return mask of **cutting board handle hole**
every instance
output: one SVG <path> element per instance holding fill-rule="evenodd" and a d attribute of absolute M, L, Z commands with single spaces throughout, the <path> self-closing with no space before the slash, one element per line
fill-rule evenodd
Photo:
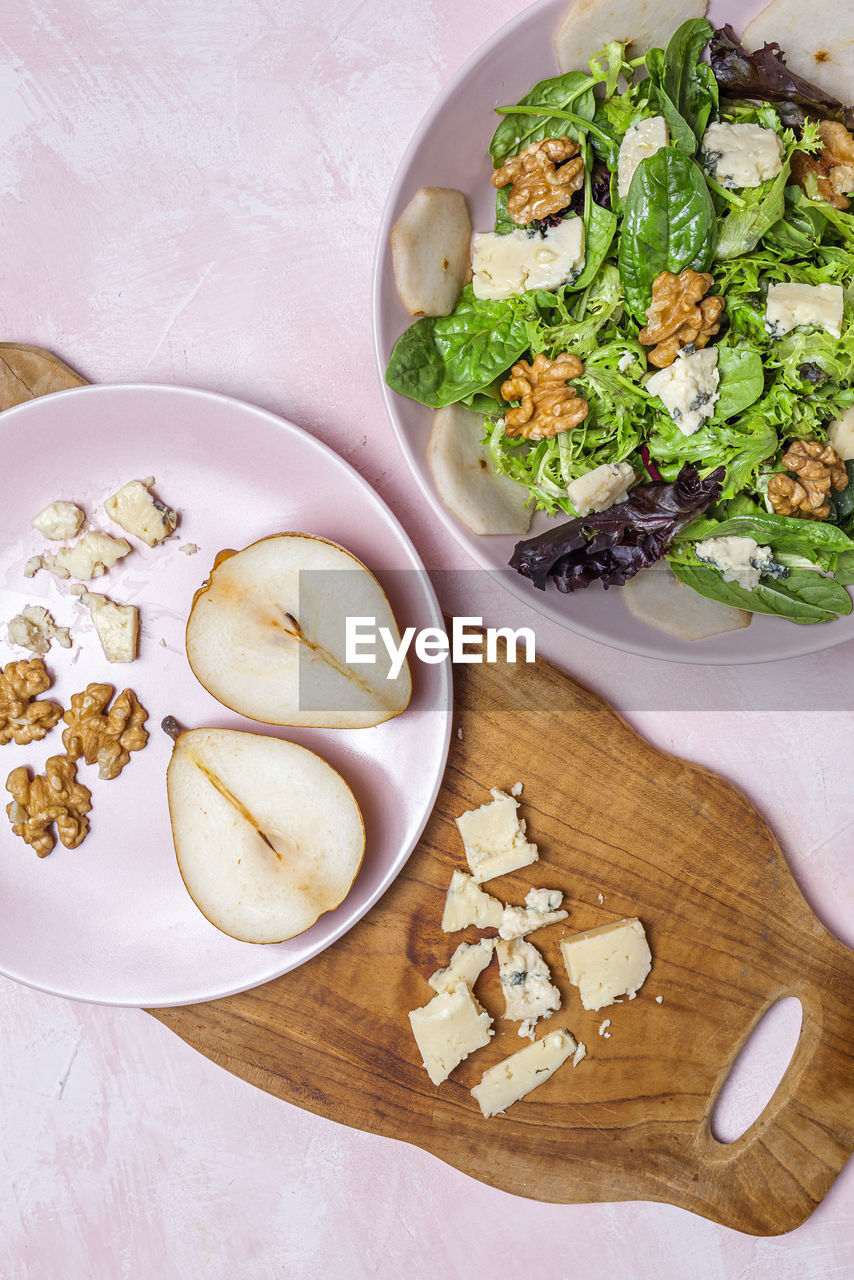
<path fill-rule="evenodd" d="M 712 1110 L 710 1123 L 712 1135 L 718 1142 L 726 1144 L 733 1142 L 749 1129 L 762 1114 L 791 1062 L 801 1031 L 803 1008 L 797 996 L 778 999 L 763 1015 L 740 1050 L 717 1096 Z"/>

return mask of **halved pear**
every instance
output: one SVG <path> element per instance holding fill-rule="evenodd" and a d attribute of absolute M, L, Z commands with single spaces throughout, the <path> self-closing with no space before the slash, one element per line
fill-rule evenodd
<path fill-rule="evenodd" d="M 401 641 L 389 602 L 373 574 L 348 551 L 324 539 L 301 533 L 284 533 L 260 540 L 240 552 L 220 552 L 208 580 L 196 594 L 186 629 L 187 657 L 196 676 L 215 698 L 238 713 L 265 723 L 294 726 L 357 728 L 377 725 L 405 711 L 411 695 L 411 678 L 405 661 L 396 677 L 390 679 L 391 661 L 378 629 L 385 628 L 395 646 Z M 347 660 L 347 618 L 369 619 L 359 625 L 366 642 L 359 644 L 359 654 L 374 654 L 375 662 Z"/>
<path fill-rule="evenodd" d="M 179 735 L 167 773 L 168 802 L 178 865 L 186 887 L 195 904 L 213 925 L 235 939 L 255 943 L 278 943 L 305 931 L 324 913 L 337 907 L 348 894 L 362 861 L 366 838 L 360 810 L 348 785 L 326 761 L 304 747 L 277 738 L 227 729 L 199 728 Z"/>

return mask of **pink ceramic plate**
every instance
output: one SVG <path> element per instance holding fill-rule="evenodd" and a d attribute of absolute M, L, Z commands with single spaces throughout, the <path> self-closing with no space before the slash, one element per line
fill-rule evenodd
<path fill-rule="evenodd" d="M 450 730 L 450 681 L 447 665 L 416 664 L 412 704 L 402 716 L 375 728 L 349 731 L 272 729 L 229 713 L 200 686 L 188 667 L 182 638 L 191 600 L 221 548 L 244 546 L 271 532 L 289 530 L 318 534 L 344 545 L 372 569 L 386 588 L 400 625 L 442 625 L 437 602 L 414 548 L 383 502 L 347 463 L 301 429 L 258 408 L 202 391 L 142 385 L 85 388 L 48 396 L 4 412 L 0 420 L 6 469 L 0 524 L 0 623 L 29 603 L 44 604 L 60 624 L 72 626 L 73 649 L 53 648 L 47 660 L 61 703 L 94 679 L 134 688 L 149 712 L 150 741 L 115 781 L 99 781 L 96 768 L 82 765 L 79 776 L 92 790 L 91 833 L 77 851 L 58 846 L 44 861 L 12 833 L 1 814 L 0 973 L 49 992 L 100 1003 L 157 1006 L 208 1000 L 255 986 L 291 970 L 330 945 L 360 918 L 392 882 L 410 854 L 434 802 L 445 764 Z M 368 836 L 365 861 L 348 899 L 304 934 L 286 943 L 260 947 L 228 939 L 204 919 L 183 888 L 173 849 L 164 788 L 171 743 L 158 727 L 167 713 L 185 724 L 244 728 L 293 738 L 323 755 L 350 782 L 363 812 Z M 154 550 L 137 543 L 131 555 L 93 587 L 141 608 L 140 656 L 132 665 L 108 666 L 85 611 L 62 584 L 43 572 L 30 581 L 21 576 L 26 559 L 47 544 L 30 526 L 32 516 L 55 497 L 83 504 L 93 526 L 121 533 L 103 517 L 103 500 L 129 479 L 154 474 L 159 494 L 182 512 L 178 536 Z M 63 748 L 58 727 L 40 744 L 0 747 L 3 780 L 16 765 L 41 766 Z M 6 645 L 3 625 L 0 663 L 30 655 Z M 197 543 L 198 554 L 181 554 L 181 544 Z"/>
<path fill-rule="evenodd" d="M 495 204 L 488 147 L 497 119 L 495 106 L 517 102 L 538 81 L 558 73 L 552 40 L 568 7 L 568 0 L 544 0 L 523 12 L 492 37 L 454 76 L 423 120 L 406 153 L 391 190 L 379 238 L 374 283 L 374 319 L 377 356 L 382 376 L 395 341 L 412 320 L 397 298 L 392 271 L 388 233 L 416 190 L 422 185 L 454 187 L 466 193 L 475 229 L 491 229 Z M 636 620 L 627 610 L 618 588 L 606 592 L 598 584 L 567 597 L 552 589 L 542 593 L 506 567 L 516 540 L 511 537 L 475 535 L 445 508 L 438 495 L 425 457 L 432 412 L 383 386 L 388 410 L 400 444 L 424 492 L 442 522 L 478 564 L 496 574 L 511 592 L 545 617 L 604 644 L 646 656 L 695 663 L 753 663 L 805 654 L 854 638 L 854 614 L 829 624 L 800 626 L 775 618 L 755 615 L 749 628 L 690 644 L 667 636 Z M 739 32 L 762 5 L 760 0 L 719 0 L 709 6 L 709 19 L 717 25 L 730 20 Z M 538 516 L 532 532 L 546 525 L 546 517 Z"/>

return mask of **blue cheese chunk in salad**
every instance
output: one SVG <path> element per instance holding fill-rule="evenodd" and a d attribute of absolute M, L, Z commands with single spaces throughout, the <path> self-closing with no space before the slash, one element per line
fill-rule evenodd
<path fill-rule="evenodd" d="M 632 178 L 641 161 L 653 155 L 661 149 L 668 146 L 670 141 L 668 126 L 664 116 L 651 116 L 629 127 L 624 136 L 620 146 L 618 158 L 618 193 L 621 199 L 625 199 L 628 194 Z"/>
<path fill-rule="evenodd" d="M 630 488 L 635 482 L 637 477 L 631 464 L 625 461 L 615 464 L 603 464 L 570 482 L 567 488 L 568 496 L 579 516 L 583 516 L 592 511 L 602 511 L 618 502 L 624 501 Z"/>
<path fill-rule="evenodd" d="M 718 354 L 716 348 L 705 348 L 688 354 L 680 352 L 674 363 L 652 376 L 646 383 L 646 392 L 662 400 L 674 423 L 684 436 L 694 435 L 714 413 L 714 406 L 719 398 Z"/>
<path fill-rule="evenodd" d="M 759 546 L 753 538 L 746 536 L 724 536 L 698 541 L 694 548 L 697 558 L 722 571 L 724 581 L 733 582 L 748 590 L 754 590 L 759 584 L 761 574 L 770 572 L 770 576 L 777 576 L 773 571 L 778 568 L 769 547 Z"/>
<path fill-rule="evenodd" d="M 472 288 L 477 299 L 503 300 L 533 289 L 553 290 L 577 277 L 583 268 L 585 259 L 583 220 L 577 217 L 569 217 L 543 233 L 518 230 L 503 234 L 488 232 L 475 234 L 472 265 L 473 273 Z"/>
<path fill-rule="evenodd" d="M 783 149 L 782 140 L 775 131 L 756 124 L 718 122 L 709 126 L 703 137 L 702 145 L 704 165 L 708 173 L 723 186 L 729 188 L 743 188 L 758 187 L 764 182 L 777 176 L 782 170 Z"/>
<path fill-rule="evenodd" d="M 765 323 L 767 331 L 772 338 L 780 338 L 799 326 L 809 326 L 821 328 L 836 338 L 840 338 L 843 315 L 843 290 L 841 285 L 826 284 L 812 285 L 799 283 L 769 284 L 767 295 Z"/>

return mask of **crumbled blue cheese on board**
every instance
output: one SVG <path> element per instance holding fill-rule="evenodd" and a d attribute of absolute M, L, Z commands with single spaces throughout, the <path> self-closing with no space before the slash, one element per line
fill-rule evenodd
<path fill-rule="evenodd" d="M 501 300 L 534 289 L 551 290 L 578 277 L 584 265 L 584 224 L 580 217 L 569 217 L 542 233 L 519 229 L 505 234 L 489 232 L 475 234 L 472 265 L 473 274 L 472 285 L 475 296 L 484 299 Z"/>
<path fill-rule="evenodd" d="M 702 145 L 703 162 L 707 172 L 721 185 L 728 188 L 747 188 L 756 187 L 778 175 L 782 170 L 783 148 L 782 140 L 775 131 L 755 124 L 741 123 L 719 123 L 711 124 L 703 136 Z"/>
<path fill-rule="evenodd" d="M 765 327 L 771 338 L 780 338 L 798 326 L 820 327 L 837 339 L 841 336 L 844 300 L 842 286 L 830 284 L 813 285 L 797 283 L 769 284 L 766 302 Z"/>
<path fill-rule="evenodd" d="M 578 987 L 584 1009 L 596 1010 L 613 1003 L 621 996 L 635 997 L 651 969 L 651 955 L 643 926 L 638 918 L 628 918 L 581 933 L 561 941 L 560 945 L 569 978 L 572 984 Z"/>
<path fill-rule="evenodd" d="M 604 510 L 617 503 L 625 500 L 630 488 L 635 482 L 637 477 L 630 463 L 624 461 L 619 463 L 603 464 L 570 482 L 567 488 L 568 496 L 579 516 Z"/>
<path fill-rule="evenodd" d="M 505 1002 L 505 1019 L 521 1022 L 518 1035 L 533 1038 L 535 1024 L 539 1018 L 548 1016 L 560 1008 L 561 1000 L 559 989 L 551 983 L 551 973 L 544 958 L 534 945 L 520 938 L 509 940 L 499 940 L 496 945 L 500 971 L 500 979 Z"/>
<path fill-rule="evenodd" d="M 479 1104 L 483 1114 L 487 1118 L 503 1112 L 510 1106 L 547 1081 L 567 1059 L 578 1052 L 579 1046 L 567 1029 L 550 1031 L 546 1036 L 491 1067 L 484 1074 L 480 1083 L 470 1091 Z"/>
<path fill-rule="evenodd" d="M 499 936 L 504 939 L 518 938 L 553 923 L 566 919 L 569 914 L 564 910 L 559 909 L 562 895 L 558 894 L 557 907 L 543 910 L 535 906 L 527 905 L 523 907 L 505 906 L 499 928 Z"/>
<path fill-rule="evenodd" d="M 694 435 L 714 413 L 714 407 L 720 395 L 719 390 L 718 354 L 716 349 L 708 347 L 688 354 L 681 352 L 671 365 L 654 374 L 646 383 L 647 394 L 659 397 L 667 409 L 672 420 L 684 436 Z"/>
<path fill-rule="evenodd" d="M 663 116 L 651 116 L 629 127 L 621 142 L 618 158 L 618 193 L 621 199 L 625 199 L 628 194 L 634 174 L 641 161 L 653 155 L 659 150 L 668 146 L 670 141 L 668 125 Z"/>
<path fill-rule="evenodd" d="M 441 1084 L 456 1066 L 477 1049 L 485 1046 L 490 1041 L 492 1020 L 489 1015 L 479 1004 L 466 984 L 460 981 L 452 990 L 439 992 L 426 1006 L 409 1012 L 411 1027 L 426 1070 L 435 1086 Z"/>
<path fill-rule="evenodd" d="M 537 846 L 526 838 L 526 822 L 517 816 L 519 800 L 497 788 L 491 788 L 492 800 L 475 810 L 466 811 L 455 820 L 463 841 L 467 860 L 474 880 L 479 883 L 528 865 L 538 860 Z"/>
<path fill-rule="evenodd" d="M 490 937 L 473 944 L 462 942 L 454 952 L 448 965 L 434 972 L 428 979 L 429 985 L 437 992 L 452 990 L 460 981 L 471 989 L 479 976 L 489 966 L 494 950 L 494 940 Z"/>
<path fill-rule="evenodd" d="M 482 928 L 492 927 L 498 928 L 503 917 L 504 907 L 500 901 L 481 889 L 472 877 L 460 871 L 454 871 L 447 893 L 441 924 L 443 932 L 457 931 L 472 925 Z"/>

